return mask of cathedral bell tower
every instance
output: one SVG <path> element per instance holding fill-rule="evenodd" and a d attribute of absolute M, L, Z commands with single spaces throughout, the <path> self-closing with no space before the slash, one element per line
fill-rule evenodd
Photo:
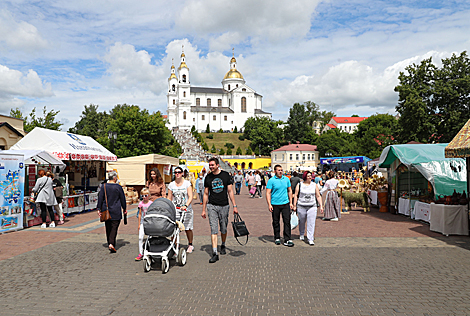
<path fill-rule="evenodd" d="M 175 71 L 175 67 L 172 59 L 171 73 L 169 78 L 168 79 L 168 86 L 167 101 L 168 107 L 167 105 L 168 112 L 167 110 L 168 119 L 170 123 L 171 127 L 176 125 L 177 115 L 177 105 L 178 103 L 177 96 L 178 80 Z"/>
<path fill-rule="evenodd" d="M 180 65 L 178 68 L 178 74 L 177 97 L 178 101 L 177 120 L 177 125 L 183 128 L 191 128 L 190 111 L 191 103 L 190 92 L 189 69 L 185 62 L 186 58 L 184 52 L 184 46 L 183 46 Z"/>

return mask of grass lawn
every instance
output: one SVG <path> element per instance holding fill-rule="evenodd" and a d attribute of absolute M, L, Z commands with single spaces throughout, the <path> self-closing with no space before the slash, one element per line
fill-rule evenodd
<path fill-rule="evenodd" d="M 231 143 L 235 146 L 232 150 L 232 154 L 235 155 L 238 147 L 242 148 L 242 154 L 245 154 L 247 149 L 251 143 L 251 141 L 244 139 L 246 140 L 242 141 L 237 138 L 243 133 L 211 133 L 215 137 L 212 139 L 207 138 L 208 133 L 200 133 L 207 144 L 210 151 L 214 144 L 217 150 L 223 148 L 226 153 L 227 149 L 224 145 L 227 143 Z"/>

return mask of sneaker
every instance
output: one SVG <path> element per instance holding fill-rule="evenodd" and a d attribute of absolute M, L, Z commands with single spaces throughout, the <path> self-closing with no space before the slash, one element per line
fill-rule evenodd
<path fill-rule="evenodd" d="M 304 236 L 303 235 L 298 238 L 302 241 L 304 241 Z"/>
<path fill-rule="evenodd" d="M 294 245 L 293 241 L 291 240 L 287 240 L 289 241 L 284 242 L 284 245 L 289 247 L 293 247 Z"/>
<path fill-rule="evenodd" d="M 46 223 L 43 223 L 41 226 L 41 228 L 46 228 L 46 226 L 47 228 Z"/>
<path fill-rule="evenodd" d="M 224 245 L 222 245 L 220 249 L 220 253 L 221 255 L 225 255 L 226 253 L 226 246 Z"/>
<path fill-rule="evenodd" d="M 55 226 L 55 222 L 51 222 L 49 226 L 49 228 L 54 228 Z"/>
<path fill-rule="evenodd" d="M 192 253 L 194 249 L 194 246 L 193 245 L 189 245 L 186 251 L 188 253 Z"/>
<path fill-rule="evenodd" d="M 141 254 L 139 254 L 135 259 L 135 261 L 141 261 L 143 259 L 143 255 Z"/>
<path fill-rule="evenodd" d="M 340 220 L 338 218 L 334 218 L 329 221 L 335 221 L 336 222 Z"/>
<path fill-rule="evenodd" d="M 63 225 L 64 223 L 64 221 L 62 220 L 60 221 L 59 221 L 58 225 Z"/>
<path fill-rule="evenodd" d="M 219 260 L 219 258 L 218 254 L 216 254 L 214 253 L 209 261 L 209 263 L 214 263 Z"/>
<path fill-rule="evenodd" d="M 281 243 L 280 239 L 276 239 L 275 242 L 276 245 L 280 245 Z"/>
<path fill-rule="evenodd" d="M 313 240 L 309 240 L 309 244 L 310 246 L 314 246 L 314 244 L 315 244 Z"/>

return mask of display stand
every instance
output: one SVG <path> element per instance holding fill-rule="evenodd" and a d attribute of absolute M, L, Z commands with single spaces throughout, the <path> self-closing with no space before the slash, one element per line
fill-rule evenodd
<path fill-rule="evenodd" d="M 430 211 L 431 215 L 430 222 L 430 230 L 441 233 L 445 235 L 464 235 L 468 236 L 469 234 L 468 205 L 451 205 L 435 204 L 431 204 Z"/>
<path fill-rule="evenodd" d="M 418 201 L 417 201 L 414 206 L 415 221 L 416 220 L 421 220 L 430 223 L 431 211 L 430 213 L 431 204 L 426 203 Z"/>

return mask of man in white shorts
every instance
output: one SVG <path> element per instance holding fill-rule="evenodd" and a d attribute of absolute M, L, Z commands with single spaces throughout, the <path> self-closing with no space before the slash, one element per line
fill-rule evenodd
<path fill-rule="evenodd" d="M 205 219 L 207 214 L 209 218 L 209 222 L 211 230 L 211 240 L 213 251 L 212 257 L 209 261 L 210 263 L 214 263 L 219 260 L 217 249 L 218 236 L 217 238 L 219 226 L 220 224 L 220 228 L 222 243 L 220 250 L 220 254 L 224 255 L 226 252 L 225 242 L 227 237 L 227 228 L 230 204 L 229 206 L 228 196 L 229 196 L 233 206 L 234 215 L 238 213 L 237 206 L 235 202 L 231 177 L 229 173 L 219 169 L 219 161 L 216 157 L 209 158 L 209 169 L 212 171 L 205 177 L 204 184 L 203 210 L 201 216 Z"/>

